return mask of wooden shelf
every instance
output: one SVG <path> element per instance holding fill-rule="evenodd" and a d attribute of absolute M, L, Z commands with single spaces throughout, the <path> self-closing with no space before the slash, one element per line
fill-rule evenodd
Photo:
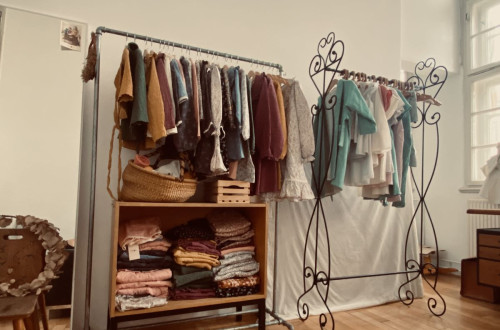
<path fill-rule="evenodd" d="M 213 306 L 237 302 L 253 300 L 266 298 L 265 294 L 255 294 L 251 295 L 235 297 L 215 298 L 209 298 L 190 300 L 169 300 L 166 306 L 164 306 L 146 309 L 130 310 L 131 311 L 120 312 L 115 310 L 111 316 L 116 317 L 132 315 L 138 315 L 147 313 L 151 313 L 186 309 L 194 307 L 209 306 Z"/>
<path fill-rule="evenodd" d="M 232 304 L 240 306 L 246 302 L 251 303 L 257 301 L 265 308 L 265 303 L 267 284 L 266 278 L 267 252 L 267 204 L 257 203 L 224 204 L 204 203 L 158 203 L 136 202 L 119 202 L 114 202 L 113 235 L 111 240 L 110 281 L 110 294 L 109 315 L 112 320 L 125 319 L 132 317 L 140 318 L 142 314 L 146 319 L 150 313 L 173 312 L 178 311 L 182 313 L 194 309 L 217 309 L 217 305 L 226 307 Z M 116 278 L 117 270 L 118 231 L 120 221 L 154 216 L 160 218 L 160 228 L 164 231 L 187 222 L 196 218 L 204 217 L 218 208 L 232 208 L 237 209 L 250 221 L 255 232 L 254 240 L 255 248 L 255 258 L 259 263 L 260 289 L 258 293 L 252 295 L 233 297 L 197 299 L 191 300 L 169 300 L 165 306 L 121 312 L 117 311 L 115 307 Z"/>

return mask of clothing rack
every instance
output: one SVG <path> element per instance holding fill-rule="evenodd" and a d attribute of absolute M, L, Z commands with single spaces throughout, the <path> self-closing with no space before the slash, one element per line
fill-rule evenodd
<path fill-rule="evenodd" d="M 283 73 L 283 66 L 277 63 L 268 62 L 217 51 L 193 46 L 162 39 L 155 38 L 143 35 L 108 28 L 101 26 L 96 29 L 96 37 L 95 41 L 96 49 L 96 58 L 94 88 L 93 115 L 92 135 L 90 193 L 89 196 L 89 213 L 87 251 L 85 301 L 84 330 L 90 329 L 89 328 L 91 289 L 92 266 L 93 256 L 93 240 L 95 213 L 96 177 L 97 147 L 99 107 L 100 85 L 100 68 L 101 46 L 101 38 L 104 33 L 112 34 L 122 36 L 129 38 L 144 40 L 144 41 L 177 48 L 188 51 L 194 51 L 198 53 L 203 53 L 228 60 L 232 60 L 246 62 L 256 65 L 264 66 L 273 68 L 279 71 L 280 77 Z M 275 313 L 275 300 L 273 297 L 273 310 L 266 309 L 266 312 L 272 316 L 275 320 L 267 323 L 268 325 L 275 324 L 282 324 L 293 330 L 293 326 L 284 320 Z M 223 315 L 240 315 L 246 313 L 241 311 L 241 307 L 237 307 L 237 312 Z M 259 325 L 258 324 L 238 327 L 233 329 L 243 329 Z M 277 227 L 277 216 L 275 216 L 275 224 Z M 275 240 L 275 251 L 277 247 L 277 243 Z"/>
<path fill-rule="evenodd" d="M 435 173 L 439 152 L 439 136 L 438 123 L 441 117 L 439 112 L 429 112 L 430 104 L 422 103 L 418 110 L 420 119 L 412 127 L 421 129 L 422 135 L 421 165 L 421 179 L 418 184 L 411 166 L 411 174 L 413 182 L 418 194 L 419 200 L 408 227 L 404 249 L 404 270 L 398 270 L 382 273 L 332 277 L 332 265 L 329 232 L 321 195 L 328 173 L 320 174 L 325 175 L 317 179 L 313 174 L 313 180 L 317 195 L 315 205 L 309 221 L 304 247 L 303 262 L 303 292 L 297 300 L 297 311 L 301 320 L 306 320 L 309 316 L 309 305 L 302 301 L 303 297 L 315 289 L 322 301 L 332 322 L 332 329 L 335 329 L 335 321 L 327 302 L 331 281 L 398 275 L 406 275 L 406 281 L 399 287 L 398 296 L 401 302 L 406 305 L 411 305 L 414 300 L 414 293 L 405 287 L 420 276 L 432 289 L 442 304 L 442 309 L 436 310 L 439 301 L 432 297 L 426 302 L 431 313 L 437 316 L 443 315 L 446 310 L 446 303 L 436 288 L 438 279 L 439 259 L 439 251 L 437 237 L 432 218 L 425 200 L 426 196 Z M 347 79 L 352 76 L 360 80 L 368 78 L 367 74 L 358 73 L 346 70 L 338 70 L 344 54 L 344 44 L 342 40 L 335 40 L 335 34 L 331 32 L 319 41 L 316 54 L 311 61 L 309 68 L 309 74 L 320 96 L 320 105 L 313 105 L 311 109 L 314 118 L 325 111 L 333 111 L 337 98 L 328 96 L 328 89 L 336 74 L 341 74 Z M 406 89 L 421 90 L 424 94 L 430 90 L 435 98 L 440 91 L 447 78 L 447 69 L 443 66 L 436 66 L 436 62 L 432 57 L 424 61 L 419 62 L 415 67 L 414 75 L 403 84 L 396 79 L 389 80 L 383 77 L 370 76 L 370 80 L 389 85 Z M 436 136 L 435 157 L 430 177 L 425 181 L 425 126 L 434 127 Z M 424 222 L 431 225 L 436 250 L 437 264 L 423 262 L 423 243 Z M 408 256 L 409 237 L 415 220 L 419 217 L 421 231 L 419 240 L 420 248 L 420 256 L 418 261 Z M 328 322 L 328 317 L 326 312 L 320 314 L 319 325 L 323 330 Z M 310 242 L 314 250 L 314 259 L 311 263 L 307 257 Z M 327 257 L 328 262 L 326 268 L 320 265 L 318 259 L 319 255 Z M 319 164 L 326 157 L 331 161 L 332 149 L 328 155 L 319 154 Z M 321 239 L 326 241 L 326 251 L 319 249 L 318 243 Z M 318 136 L 323 136 L 322 131 L 325 127 L 320 125 Z M 426 277 L 427 271 L 435 277 L 431 280 Z M 319 141 L 320 151 L 324 141 Z"/>

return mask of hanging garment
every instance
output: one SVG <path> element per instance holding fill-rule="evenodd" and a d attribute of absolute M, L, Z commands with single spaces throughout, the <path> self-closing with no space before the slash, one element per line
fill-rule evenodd
<path fill-rule="evenodd" d="M 256 169 L 256 181 L 253 193 L 258 195 L 267 192 L 274 192 L 278 191 L 277 176 L 277 171 L 278 161 L 283 149 L 283 135 L 275 90 L 271 80 L 268 76 L 264 73 L 255 77 L 252 86 L 252 105 L 254 118 L 255 132 L 255 144 L 256 148 L 254 158 L 254 162 Z"/>
<path fill-rule="evenodd" d="M 148 127 L 148 135 L 151 135 L 152 140 L 156 143 L 157 141 L 166 136 L 165 121 L 165 115 L 164 108 L 156 66 L 155 53 L 148 53 L 145 57 L 146 77 L 147 99 L 148 116 L 149 120 Z"/>
<path fill-rule="evenodd" d="M 128 50 L 129 57 L 125 59 L 126 53 L 124 50 L 121 64 L 115 79 L 115 86 L 120 86 L 120 91 L 118 97 L 120 101 L 120 130 L 122 135 L 122 139 L 126 142 L 131 142 L 135 144 L 132 148 L 135 149 L 135 146 L 145 140 L 147 127 L 149 120 L 147 106 L 146 81 L 143 57 L 141 51 L 136 43 L 128 43 Z M 129 101 L 128 95 L 129 91 L 126 86 L 132 86 L 133 92 L 132 97 Z"/>
<path fill-rule="evenodd" d="M 239 161 L 236 176 L 236 180 L 254 183 L 255 181 L 255 167 L 253 162 L 250 148 L 251 138 L 251 134 L 253 127 L 253 117 L 251 113 L 251 97 L 249 94 L 248 78 L 243 69 L 239 68 L 239 75 L 240 79 L 241 109 L 242 114 L 241 123 L 241 131 L 242 145 L 244 156 L 244 158 Z"/>
<path fill-rule="evenodd" d="M 250 131 L 249 144 L 250 152 L 253 156 L 255 152 L 255 141 L 254 114 L 253 110 L 252 93 L 252 88 L 253 80 L 251 80 L 247 75 L 247 94 L 249 110 Z"/>
<path fill-rule="evenodd" d="M 358 116 L 358 128 L 360 134 L 371 134 L 375 132 L 377 128 L 375 120 L 367 106 L 357 87 L 353 81 L 345 80 L 339 80 L 337 84 L 336 89 L 331 91 L 321 102 L 331 102 L 334 96 L 336 97 L 336 102 L 332 111 L 323 109 L 316 115 L 313 125 L 315 137 L 316 150 L 314 155 L 315 159 L 313 169 L 314 181 L 320 185 L 326 174 L 326 180 L 321 191 L 321 197 L 333 195 L 343 189 L 348 154 L 350 146 L 351 134 L 351 123 L 352 113 L 356 112 Z M 319 158 L 320 153 L 323 155 Z M 317 189 L 315 193 L 319 193 Z"/>
<path fill-rule="evenodd" d="M 239 75 L 239 67 L 232 67 L 227 70 L 228 79 L 231 95 L 231 101 L 233 113 L 233 125 L 230 125 L 226 130 L 227 157 L 230 162 L 238 161 L 244 157 L 244 155 L 241 140 L 241 121 L 242 117 L 241 100 L 241 89 Z"/>
<path fill-rule="evenodd" d="M 229 82 L 228 71 L 228 67 L 224 66 L 220 71 L 221 79 L 222 103 L 222 117 L 221 126 L 224 133 L 220 137 L 221 153 L 225 168 L 229 168 L 230 161 L 228 157 L 227 142 L 228 135 L 226 134 L 231 130 L 236 129 L 235 116 L 233 106 L 231 99 L 231 91 Z"/>
<path fill-rule="evenodd" d="M 200 121 L 200 125 L 203 118 L 203 99 L 201 85 L 201 61 L 197 60 L 195 63 L 196 69 L 197 78 L 198 94 L 199 111 Z M 201 126 L 200 129 L 201 131 Z"/>
<path fill-rule="evenodd" d="M 170 65 L 171 71 L 172 87 L 174 99 L 174 104 L 176 113 L 175 118 L 176 125 L 179 126 L 182 122 L 181 109 L 181 105 L 187 101 L 188 97 L 185 84 L 182 73 L 181 67 L 178 62 L 175 58 L 171 60 Z"/>
<path fill-rule="evenodd" d="M 221 78 L 219 68 L 215 65 L 211 65 L 211 76 L 210 80 L 211 82 L 211 106 L 212 116 L 214 127 L 214 152 L 211 159 L 210 166 L 210 171 L 215 175 L 223 173 L 227 171 L 222 158 L 220 142 L 221 127 L 222 117 L 222 95 Z"/>
<path fill-rule="evenodd" d="M 197 136 L 197 141 L 199 141 L 201 136 L 200 133 L 200 120 L 199 91 L 198 87 L 199 81 L 199 77 L 197 71 L 195 62 L 191 59 L 190 62 L 191 69 L 190 74 L 190 78 L 192 83 L 193 103 L 193 105 L 192 103 L 196 123 L 197 127 L 197 131 L 196 138 Z"/>
<path fill-rule="evenodd" d="M 165 66 L 165 54 L 161 53 L 156 57 L 156 65 L 158 78 L 164 109 L 164 126 L 166 130 L 166 135 L 174 134 L 177 133 L 177 128 L 175 122 L 175 112 L 173 102 L 171 95 L 171 90 L 167 73 L 166 66 L 170 67 L 169 63 Z"/>
<path fill-rule="evenodd" d="M 491 203 L 496 204 L 500 204 L 500 145 L 497 145 L 497 149 L 499 150 L 499 154 L 491 157 L 481 169 L 484 174 L 485 174 L 486 178 L 480 191 L 480 196 L 484 197 Z"/>
<path fill-rule="evenodd" d="M 207 176 L 212 173 L 210 166 L 212 157 L 214 154 L 214 135 L 215 127 L 212 119 L 211 96 L 211 74 L 210 67 L 207 61 L 203 61 L 200 66 L 200 82 L 202 95 L 201 99 L 202 103 L 203 116 L 199 116 L 201 117 L 200 123 L 201 137 L 197 147 L 195 158 L 195 170 L 198 175 Z"/>
<path fill-rule="evenodd" d="M 311 119 L 311 112 L 298 81 L 292 80 L 289 85 L 285 85 L 282 89 L 284 101 L 284 107 L 286 114 L 286 118 L 288 149 L 286 157 L 282 163 L 283 175 L 283 182 L 280 195 L 280 198 L 290 199 L 295 201 L 313 199 L 314 195 L 305 174 L 304 168 L 304 164 L 314 160 L 314 151 L 315 149 L 314 136 Z"/>
<path fill-rule="evenodd" d="M 193 98 L 193 87 L 191 77 L 191 62 L 184 57 L 181 57 L 180 61 L 184 77 L 187 96 L 187 100 L 180 104 L 180 113 L 182 122 L 178 127 L 178 134 L 174 136 L 174 141 L 178 152 L 190 151 L 195 150 L 198 141 L 197 136 L 198 125 L 196 119 Z"/>
<path fill-rule="evenodd" d="M 398 118 L 398 133 L 395 134 L 398 141 L 403 140 L 402 145 L 401 156 L 398 155 L 398 172 L 400 184 L 400 200 L 388 199 L 394 203 L 392 205 L 396 207 L 405 207 L 405 199 L 406 185 L 411 153 L 413 146 L 411 131 L 411 116 L 412 106 L 398 89 L 397 93 L 404 103 L 404 111 Z M 401 142 L 398 142 L 396 146 L 396 151 L 399 155 L 399 150 Z M 402 127 L 402 133 L 400 132 Z"/>

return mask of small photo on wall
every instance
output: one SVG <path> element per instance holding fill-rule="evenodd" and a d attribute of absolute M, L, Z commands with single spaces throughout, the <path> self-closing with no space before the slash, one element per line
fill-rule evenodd
<path fill-rule="evenodd" d="M 61 49 L 65 50 L 69 50 L 80 51 L 81 49 L 81 32 L 83 29 L 82 25 L 71 22 L 65 21 L 61 21 L 60 41 Z"/>

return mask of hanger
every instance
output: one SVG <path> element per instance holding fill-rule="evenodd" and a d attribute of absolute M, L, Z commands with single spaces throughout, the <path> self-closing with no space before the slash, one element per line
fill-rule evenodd
<path fill-rule="evenodd" d="M 417 93 L 417 101 L 421 101 L 425 103 L 428 103 L 436 106 L 440 106 L 441 104 L 440 102 L 430 95 Z"/>

